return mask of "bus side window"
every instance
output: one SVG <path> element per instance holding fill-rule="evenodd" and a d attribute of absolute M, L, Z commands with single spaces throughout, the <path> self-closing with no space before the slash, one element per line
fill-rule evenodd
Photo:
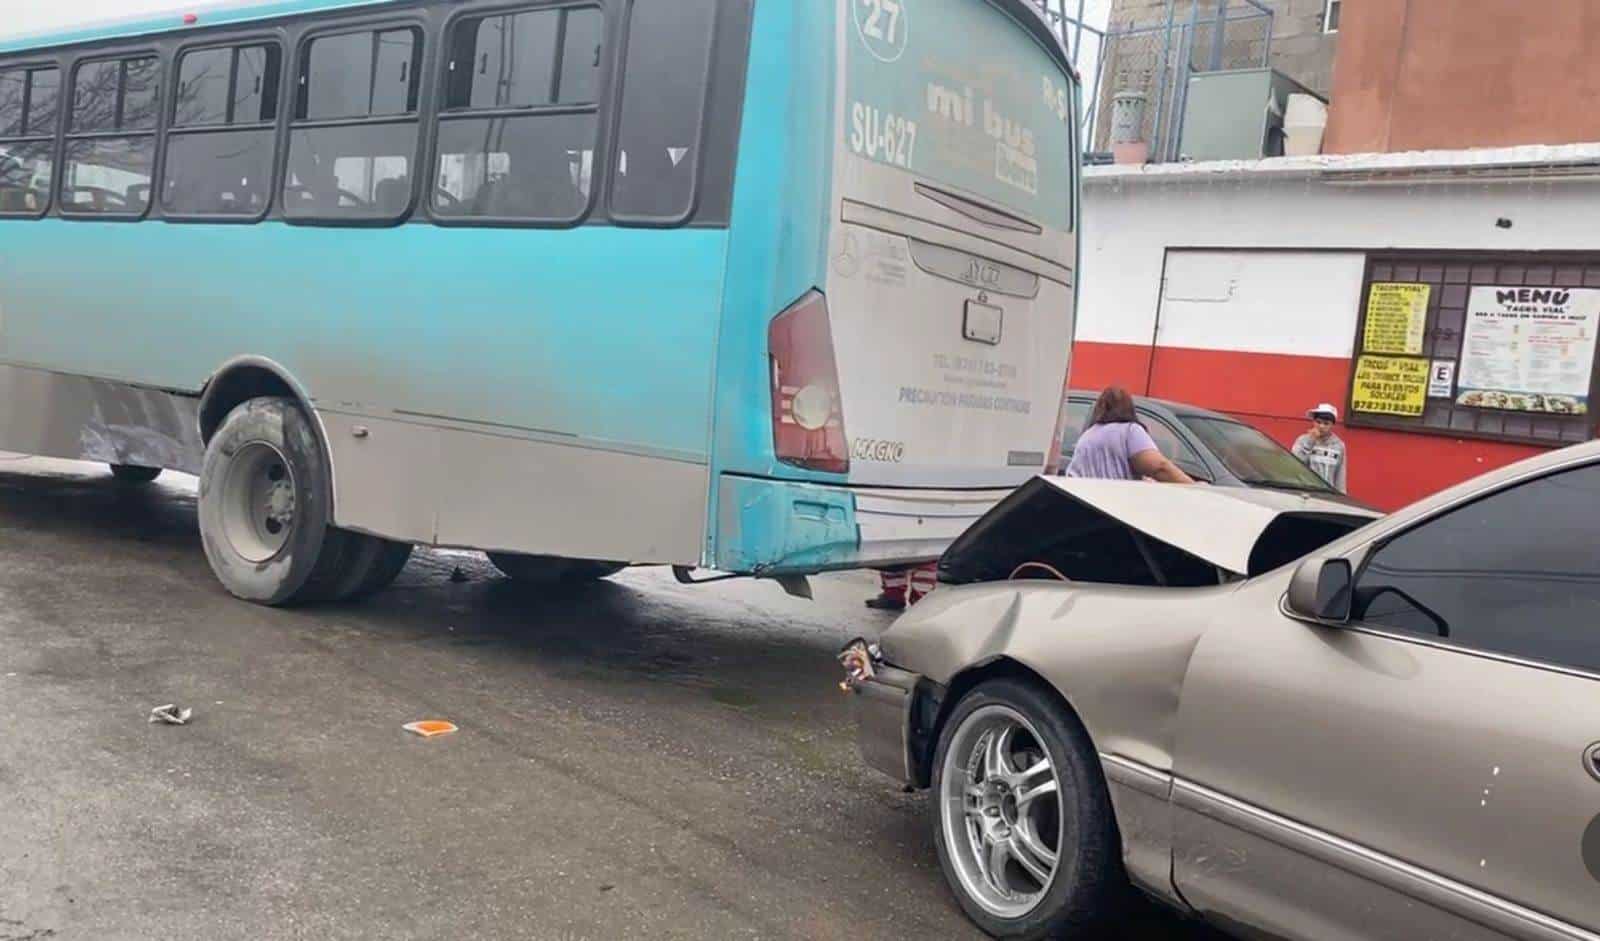
<path fill-rule="evenodd" d="M 75 69 L 61 184 L 62 212 L 142 217 L 149 207 L 156 140 L 155 135 L 160 64 L 154 55 L 83 62 Z"/>
<path fill-rule="evenodd" d="M 692 215 L 711 63 L 710 59 L 716 14 L 716 0 L 639 0 L 633 6 L 623 78 L 623 101 L 618 136 L 618 154 L 611 184 L 612 215 L 620 222 L 653 225 L 682 224 Z"/>
<path fill-rule="evenodd" d="M 163 211 L 172 216 L 202 216 L 258 218 L 265 214 L 270 196 L 276 138 L 275 127 L 282 54 L 276 45 L 257 44 L 188 51 L 179 59 L 177 96 L 167 144 L 161 199 Z"/>
<path fill-rule="evenodd" d="M 591 203 L 591 174 L 599 127 L 598 104 L 604 40 L 604 14 L 596 7 L 565 7 L 462 18 L 453 25 L 450 35 L 445 99 L 439 117 L 436 175 L 432 192 L 433 212 L 442 219 L 481 219 L 569 224 L 585 216 Z"/>
<path fill-rule="evenodd" d="M 412 166 L 417 148 L 422 33 L 407 27 L 314 36 L 303 48 L 296 76 L 298 84 L 283 191 L 283 211 L 289 221 L 316 219 L 397 222 L 412 208 Z"/>
<path fill-rule="evenodd" d="M 0 69 L 0 215 L 41 216 L 47 207 L 53 176 L 53 156 L 61 74 L 57 67 Z"/>

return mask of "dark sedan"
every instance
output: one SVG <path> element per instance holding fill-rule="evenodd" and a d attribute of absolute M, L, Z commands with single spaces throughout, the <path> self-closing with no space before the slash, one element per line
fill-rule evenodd
<path fill-rule="evenodd" d="M 1162 453 L 1192 477 L 1219 486 L 1254 487 L 1328 495 L 1338 493 L 1285 448 L 1260 431 L 1229 416 L 1185 404 L 1143 397 L 1135 399 L 1138 415 Z M 1062 439 L 1063 468 L 1071 461 L 1073 450 L 1088 421 L 1096 396 L 1093 392 L 1069 391 L 1067 424 Z"/>

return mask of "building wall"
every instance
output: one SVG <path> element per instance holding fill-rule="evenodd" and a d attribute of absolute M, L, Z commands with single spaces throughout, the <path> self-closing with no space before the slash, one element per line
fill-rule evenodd
<path fill-rule="evenodd" d="M 1588 106 L 1600 93 L 1600 61 L 1592 53 L 1600 42 L 1600 2 L 1582 0 L 1343 0 L 1340 34 L 1341 49 L 1334 73 L 1332 107 L 1324 152 L 1339 154 L 1600 141 L 1600 111 Z"/>
<path fill-rule="evenodd" d="M 1322 401 L 1344 404 L 1348 394 L 1366 253 L 1394 249 L 1464 251 L 1600 251 L 1600 231 L 1590 222 L 1600 211 L 1600 185 L 1580 182 L 1506 182 L 1468 185 L 1360 186 L 1324 184 L 1319 176 L 1224 172 L 1214 163 L 1158 173 L 1120 168 L 1096 168 L 1086 173 L 1081 295 L 1071 376 L 1073 388 L 1095 389 L 1114 384 L 1235 414 L 1288 445 L 1306 428 L 1305 410 Z M 1476 439 L 1362 428 L 1340 428 L 1350 448 L 1352 494 L 1390 510 L 1462 480 L 1539 452 L 1536 447 Z"/>
<path fill-rule="evenodd" d="M 1270 65 L 1325 97 L 1329 96 L 1332 86 L 1338 33 L 1328 34 L 1323 31 L 1324 0 L 1264 0 L 1264 5 L 1274 11 Z M 1114 0 L 1110 22 L 1113 29 L 1165 25 L 1168 0 Z M 1259 56 L 1259 41 L 1265 34 L 1256 20 L 1238 21 L 1230 30 L 1227 48 L 1242 55 Z M 1215 15 L 1218 0 L 1174 0 L 1174 23 L 1187 23 L 1192 9 L 1197 4 L 1202 37 L 1209 37 L 1208 27 Z M 1230 16 L 1238 17 L 1251 10 L 1242 0 L 1229 0 Z M 1205 50 L 1209 46 L 1203 46 L 1201 52 L 1202 66 Z"/>

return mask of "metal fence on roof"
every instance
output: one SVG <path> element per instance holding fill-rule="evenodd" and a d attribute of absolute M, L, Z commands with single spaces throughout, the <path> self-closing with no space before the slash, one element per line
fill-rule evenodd
<path fill-rule="evenodd" d="M 1045 16 L 1061 37 L 1083 82 L 1082 95 L 1084 127 L 1088 129 L 1093 125 L 1097 108 L 1100 72 L 1099 64 L 1107 41 L 1106 31 L 1087 22 L 1088 0 L 1034 0 L 1044 12 Z M 1085 142 L 1093 139 L 1086 131 Z"/>
<path fill-rule="evenodd" d="M 1151 161 L 1176 161 L 1189 77 L 1197 72 L 1259 67 L 1268 64 L 1273 33 L 1274 11 L 1259 0 L 1167 0 L 1163 22 L 1101 29 L 1085 21 L 1089 0 L 1035 0 L 1060 34 L 1082 77 L 1084 145 L 1089 152 L 1110 151 L 1116 98 L 1123 97 L 1131 120 L 1127 128 L 1133 139 L 1147 143 Z"/>

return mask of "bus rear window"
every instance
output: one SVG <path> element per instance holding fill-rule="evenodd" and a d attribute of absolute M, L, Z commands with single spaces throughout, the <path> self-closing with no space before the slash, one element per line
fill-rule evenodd
<path fill-rule="evenodd" d="M 562 104 L 587 104 L 596 101 L 602 48 L 603 16 L 598 8 L 586 7 L 569 9 L 544 9 L 463 20 L 453 30 L 446 109 L 518 108 Z"/>
<path fill-rule="evenodd" d="M 414 65 L 420 57 L 421 33 L 410 28 L 317 37 L 309 44 L 300 81 L 301 99 L 296 117 L 313 121 L 407 114 L 416 110 L 419 81 Z"/>
<path fill-rule="evenodd" d="M 53 180 L 54 139 L 60 84 L 60 71 L 53 67 L 0 70 L 0 215 L 39 215 L 46 209 Z"/>
<path fill-rule="evenodd" d="M 52 67 L 28 70 L 20 69 L 0 71 L 0 138 L 54 135 L 60 78 L 58 69 Z"/>
<path fill-rule="evenodd" d="M 64 210 L 74 213 L 142 216 L 149 207 L 156 142 L 159 60 L 152 55 L 81 63 L 75 73 L 69 127 L 64 150 L 61 197 Z"/>
<path fill-rule="evenodd" d="M 433 209 L 438 218 L 558 224 L 577 223 L 591 206 L 591 178 L 599 126 L 598 103 L 604 52 L 604 16 L 598 7 L 584 6 L 533 10 L 462 19 L 451 33 L 447 94 L 439 124 Z"/>
<path fill-rule="evenodd" d="M 263 215 L 268 205 L 275 153 L 275 125 L 282 56 L 279 46 L 257 44 L 190 51 L 179 58 L 177 99 L 169 131 L 161 197 L 162 209 L 171 216 L 229 216 L 247 218 Z"/>
<path fill-rule="evenodd" d="M 1071 229 L 1075 107 L 1072 81 L 1063 67 L 1026 28 L 992 4 L 975 0 L 922 0 L 914 5 L 894 0 L 839 0 L 846 5 L 846 101 L 842 124 L 846 148 L 861 158 L 911 172 L 922 179 L 984 200 L 1056 229 Z"/>
<path fill-rule="evenodd" d="M 283 190 L 283 211 L 290 220 L 361 219 L 377 222 L 398 221 L 409 211 L 414 187 L 412 165 L 416 149 L 422 36 L 420 29 L 404 28 L 315 36 L 302 57 Z"/>
<path fill-rule="evenodd" d="M 716 0 L 643 0 L 635 4 L 629 28 L 619 140 L 611 191 L 613 216 L 620 221 L 650 224 L 672 224 L 684 221 L 693 210 L 708 85 Z"/>

